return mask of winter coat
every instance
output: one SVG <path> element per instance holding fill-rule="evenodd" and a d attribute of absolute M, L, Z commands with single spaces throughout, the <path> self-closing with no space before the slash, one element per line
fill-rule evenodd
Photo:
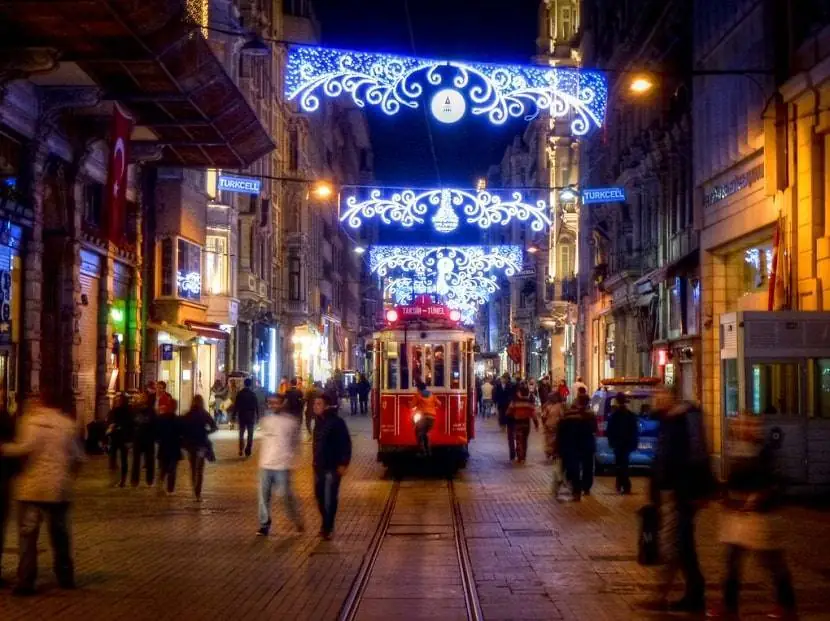
<path fill-rule="evenodd" d="M 368 397 L 371 390 L 371 385 L 369 381 L 364 378 L 358 382 L 358 389 L 359 399 L 362 401 L 367 401 Z"/>
<path fill-rule="evenodd" d="M 511 403 L 507 410 L 507 416 L 512 418 L 517 421 L 532 420 L 538 427 L 538 421 L 536 411 L 535 400 L 531 397 L 526 398 L 516 397 Z"/>
<path fill-rule="evenodd" d="M 286 411 L 297 416 L 302 416 L 304 400 L 302 392 L 296 387 L 291 387 L 286 391 L 285 396 L 286 403 L 285 406 Z"/>
<path fill-rule="evenodd" d="M 615 451 L 627 453 L 631 453 L 637 448 L 639 432 L 639 426 L 637 416 L 625 407 L 614 408 L 609 418 L 606 433 L 610 447 Z"/>
<path fill-rule="evenodd" d="M 298 416 L 285 412 L 265 415 L 261 421 L 259 463 L 260 468 L 270 470 L 290 470 L 294 468 L 299 450 L 300 432 L 300 422 Z"/>
<path fill-rule="evenodd" d="M 147 393 L 145 402 L 142 406 L 136 413 L 134 419 L 134 442 L 140 446 L 144 446 L 154 441 L 155 435 L 155 422 L 156 418 L 155 403 L 155 395 L 151 393 Z"/>
<path fill-rule="evenodd" d="M 496 383 L 493 396 L 494 401 L 499 410 L 506 410 L 509 406 L 513 398 L 514 387 L 510 383 L 504 384 L 500 381 Z"/>
<path fill-rule="evenodd" d="M 134 436 L 135 428 L 135 424 L 133 412 L 128 404 L 114 408 L 109 412 L 107 422 L 110 429 L 110 437 L 113 444 L 120 445 L 131 441 Z"/>
<path fill-rule="evenodd" d="M 252 389 L 245 387 L 237 394 L 234 404 L 234 411 L 240 424 L 253 424 L 257 419 L 259 412 L 259 400 L 256 394 Z"/>
<path fill-rule="evenodd" d="M 158 458 L 165 461 L 181 459 L 182 437 L 182 419 L 172 414 L 162 414 L 157 417 L 155 426 L 156 438 L 158 445 Z"/>
<path fill-rule="evenodd" d="M 77 436 L 75 422 L 57 410 L 45 407 L 38 407 L 24 417 L 16 441 L 0 445 L 0 453 L 5 457 L 26 457 L 17 480 L 16 497 L 19 501 L 39 502 L 66 502 L 70 500 L 74 472 L 83 459 L 82 450 Z"/>
<path fill-rule="evenodd" d="M 556 453 L 562 456 L 564 460 L 581 458 L 595 453 L 595 425 L 591 411 L 572 409 L 560 420 L 556 434 Z"/>
<path fill-rule="evenodd" d="M 183 442 L 186 447 L 190 449 L 208 448 L 212 445 L 209 439 L 209 434 L 216 432 L 218 428 L 214 419 L 206 410 L 191 409 L 181 418 L 180 423 Z"/>
<path fill-rule="evenodd" d="M 346 423 L 337 413 L 336 408 L 329 408 L 323 416 L 318 418 L 313 430 L 313 466 L 315 470 L 324 472 L 333 471 L 342 466 L 346 466 L 350 463 L 352 450 L 351 441 Z"/>

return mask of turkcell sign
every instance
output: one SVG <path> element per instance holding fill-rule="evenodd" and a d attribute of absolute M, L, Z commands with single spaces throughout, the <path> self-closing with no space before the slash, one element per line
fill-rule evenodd
<path fill-rule="evenodd" d="M 258 195 L 261 188 L 261 180 L 256 178 L 239 177 L 219 175 L 217 185 L 217 190 Z"/>
<path fill-rule="evenodd" d="M 610 187 L 606 188 L 582 189 L 582 200 L 583 204 L 590 204 L 616 202 L 626 202 L 625 191 L 623 187 Z"/>

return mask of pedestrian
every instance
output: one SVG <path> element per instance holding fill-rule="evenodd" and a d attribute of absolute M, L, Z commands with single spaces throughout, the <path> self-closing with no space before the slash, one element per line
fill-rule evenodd
<path fill-rule="evenodd" d="M 278 394 L 283 395 L 287 392 L 290 386 L 289 380 L 287 376 L 282 376 L 279 386 L 278 390 Z"/>
<path fill-rule="evenodd" d="M 493 407 L 493 398 L 494 388 L 491 380 L 488 376 L 483 382 L 481 388 L 482 402 L 481 415 L 486 419 L 491 415 Z"/>
<path fill-rule="evenodd" d="M 245 378 L 243 388 L 237 395 L 233 406 L 239 425 L 239 446 L 238 455 L 248 457 L 252 454 L 254 427 L 259 414 L 259 400 L 252 388 L 254 381 L 250 378 Z"/>
<path fill-rule="evenodd" d="M 155 423 L 158 464 L 159 471 L 158 486 L 159 493 L 163 492 L 166 486 L 167 495 L 171 495 L 175 490 L 178 463 L 181 458 L 182 432 L 180 421 L 176 415 L 177 402 L 171 397 L 167 399 L 162 396 L 167 392 L 159 394 L 159 411 Z M 158 384 L 162 389 L 162 382 Z"/>
<path fill-rule="evenodd" d="M 588 387 L 584 382 L 582 376 L 577 376 L 576 380 L 571 387 L 574 394 L 578 396 L 580 392 L 584 390 L 585 394 L 588 395 Z"/>
<path fill-rule="evenodd" d="M 679 402 L 673 393 L 663 386 L 655 392 L 653 399 L 655 413 L 660 423 L 650 485 L 651 502 L 658 507 L 660 518 L 659 540 L 663 565 L 661 592 L 657 607 L 677 612 L 702 612 L 705 607 L 705 581 L 700 569 L 695 542 L 695 519 L 700 507 L 714 491 L 715 481 L 711 471 L 700 409 L 691 403 Z M 678 572 L 683 574 L 686 592 L 680 600 L 669 603 L 667 598 Z"/>
<path fill-rule="evenodd" d="M 557 392 L 558 391 L 562 399 L 563 403 L 567 403 L 571 392 L 568 387 L 565 379 L 561 379 L 557 388 Z"/>
<path fill-rule="evenodd" d="M 314 422 L 316 419 L 313 409 L 314 400 L 319 396 L 324 395 L 323 387 L 320 382 L 309 382 L 308 389 L 299 401 L 301 410 L 300 416 L 301 420 L 304 417 L 305 426 L 308 433 L 312 436 Z M 293 407 L 289 404 L 289 408 Z"/>
<path fill-rule="evenodd" d="M 257 404 L 258 404 L 256 417 L 254 422 L 255 426 L 255 430 L 259 431 L 259 418 L 263 415 L 266 410 L 267 393 L 263 385 L 258 379 L 254 379 L 253 391 L 257 398 Z"/>
<path fill-rule="evenodd" d="M 476 403 L 477 411 L 481 413 L 483 406 L 482 379 L 477 373 L 475 376 L 474 384 Z"/>
<path fill-rule="evenodd" d="M 116 398 L 114 406 L 108 414 L 107 423 L 107 433 L 109 440 L 109 469 L 113 476 L 113 486 L 125 488 L 128 471 L 128 453 L 134 437 L 134 417 L 126 393 L 120 393 Z M 120 476 L 115 480 L 119 467 L 119 455 L 120 457 Z"/>
<path fill-rule="evenodd" d="M 417 385 L 417 392 L 412 400 L 413 418 L 415 425 L 416 437 L 418 445 L 422 455 L 427 456 L 431 454 L 429 439 L 429 432 L 433 428 L 438 408 L 438 402 L 436 398 L 427 388 L 424 382 L 418 380 Z"/>
<path fill-rule="evenodd" d="M 214 383 L 211 389 L 213 416 L 216 423 L 219 424 L 223 423 L 225 416 L 222 410 L 222 405 L 227 398 L 228 390 L 221 380 L 217 378 Z"/>
<path fill-rule="evenodd" d="M 350 413 L 352 417 L 358 415 L 358 405 L 359 401 L 358 390 L 358 385 L 357 380 L 350 381 L 347 391 L 348 391 L 350 406 Z"/>
<path fill-rule="evenodd" d="M 494 401 L 497 409 L 499 425 L 503 430 L 507 425 L 507 411 L 513 396 L 513 386 L 511 385 L 509 376 L 506 372 L 501 377 L 494 389 Z M 510 451 L 512 456 L 514 451 Z"/>
<path fill-rule="evenodd" d="M 546 402 L 542 405 L 541 417 L 544 430 L 544 438 L 545 454 L 548 459 L 554 459 L 556 455 L 556 433 L 559 422 L 563 416 L 564 410 L 561 398 L 557 392 L 553 391 L 548 393 Z"/>
<path fill-rule="evenodd" d="M 513 420 L 515 439 L 515 456 L 518 464 L 524 464 L 526 460 L 531 421 L 538 432 L 539 423 L 536 411 L 537 409 L 534 397 L 530 393 L 528 386 L 523 381 L 518 387 L 514 398 L 508 408 L 508 418 Z"/>
<path fill-rule="evenodd" d="M 550 377 L 547 373 L 540 381 L 538 390 L 539 394 L 540 402 L 543 405 L 547 403 L 549 394 L 551 393 L 553 389 L 551 383 Z"/>
<path fill-rule="evenodd" d="M 589 401 L 586 395 L 576 398 L 573 407 L 568 410 L 560 421 L 556 434 L 556 454 L 560 455 L 567 480 L 571 487 L 572 501 L 580 502 L 582 495 L 589 495 L 593 482 L 595 443 L 593 415 L 589 407 Z"/>
<path fill-rule="evenodd" d="M 33 595 L 37 571 L 37 546 L 41 523 L 46 516 L 53 552 L 53 567 L 59 586 L 65 589 L 75 589 L 74 566 L 70 550 L 69 517 L 70 501 L 74 475 L 83 458 L 82 450 L 77 437 L 75 421 L 59 410 L 43 406 L 35 402 L 23 420 L 16 441 L 0 445 L 0 456 L 24 458 L 16 487 L 19 558 L 17 582 L 13 595 Z"/>
<path fill-rule="evenodd" d="M 197 501 L 201 501 L 201 495 L 203 484 L 206 461 L 215 461 L 215 457 L 212 444 L 209 435 L 217 431 L 217 424 L 205 408 L 203 396 L 196 394 L 193 399 L 190 408 L 181 421 L 183 445 L 187 451 L 191 472 L 191 479 L 194 495 Z"/>
<path fill-rule="evenodd" d="M 17 460 L 7 457 L 0 457 L 0 587 L 5 583 L 2 577 L 2 557 L 4 549 L 6 525 L 11 509 L 11 497 L 12 479 L 19 466 Z M 0 446 L 13 440 L 15 433 L 15 421 L 8 411 L 5 400 L 0 405 Z"/>
<path fill-rule="evenodd" d="M 167 390 L 167 384 L 164 380 L 157 383 L 157 393 L 155 401 L 156 412 L 161 414 L 162 410 L 175 412 L 177 406 L 176 401 Z"/>
<path fill-rule="evenodd" d="M 269 534 L 272 522 L 271 517 L 271 499 L 273 488 L 278 488 L 283 500 L 286 513 L 298 532 L 304 532 L 304 523 L 293 487 L 292 472 L 295 468 L 299 447 L 301 423 L 300 418 L 286 409 L 286 402 L 284 398 L 277 398 L 273 411 L 266 409 L 261 424 L 262 430 L 259 456 L 260 474 L 259 505 L 259 529 L 256 535 L 265 536 Z"/>
<path fill-rule="evenodd" d="M 313 405 L 313 411 L 318 420 L 314 427 L 313 442 L 313 465 L 315 485 L 315 495 L 322 520 L 320 535 L 324 540 L 329 540 L 333 534 L 337 509 L 340 483 L 350 463 L 352 449 L 350 436 L 345 422 L 339 415 L 336 403 L 331 403 L 324 395 L 316 396 Z"/>
<path fill-rule="evenodd" d="M 538 384 L 534 378 L 530 378 L 527 383 L 530 398 L 535 402 L 533 403 L 538 403 Z"/>
<path fill-rule="evenodd" d="M 360 413 L 362 415 L 368 415 L 368 401 L 371 390 L 371 384 L 365 374 L 361 374 L 358 385 L 358 389 Z"/>
<path fill-rule="evenodd" d="M 709 617 L 738 618 L 742 562 L 748 554 L 755 554 L 771 575 L 776 592 L 776 607 L 768 616 L 772 618 L 796 619 L 796 600 L 792 580 L 783 549 L 783 537 L 786 527 L 781 524 L 777 511 L 780 507 L 781 483 L 776 475 L 774 459 L 775 444 L 765 437 L 760 418 L 752 414 L 742 414 L 729 425 L 730 444 L 724 513 L 721 518 L 721 542 L 726 545 L 726 577 L 723 587 L 723 604 L 707 613 Z"/>
<path fill-rule="evenodd" d="M 629 471 L 630 454 L 638 447 L 639 425 L 637 415 L 630 411 L 627 406 L 627 399 L 624 394 L 619 392 L 615 400 L 616 404 L 613 408 L 607 424 L 606 433 L 609 445 L 614 453 L 616 478 L 615 489 L 624 496 L 631 493 L 631 483 Z"/>
<path fill-rule="evenodd" d="M 156 394 L 156 386 L 154 382 L 149 382 L 146 387 L 143 398 L 134 418 L 133 439 L 133 455 L 131 477 L 131 487 L 137 487 L 141 477 L 142 457 L 146 471 L 146 485 L 152 487 L 155 477 L 155 430 L 156 412 L 155 408 Z"/>

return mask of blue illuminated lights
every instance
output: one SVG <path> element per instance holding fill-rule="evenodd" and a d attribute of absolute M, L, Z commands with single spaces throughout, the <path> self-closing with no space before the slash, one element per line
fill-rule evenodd
<path fill-rule="evenodd" d="M 386 225 L 396 223 L 408 228 L 425 223 L 427 215 L 432 208 L 436 210 L 430 221 L 437 232 L 448 233 L 458 228 L 459 218 L 456 209 L 460 209 L 468 223 L 487 229 L 494 225 L 507 225 L 514 220 L 531 222 L 531 229 L 538 232 L 551 225 L 548 206 L 544 200 L 532 201 L 516 190 L 494 191 L 480 191 L 444 188 L 440 189 L 422 190 L 398 188 L 369 188 L 367 198 L 365 192 L 358 194 L 361 188 L 355 188 L 352 194 L 345 188 L 341 193 L 341 221 L 353 228 L 359 228 L 364 220 L 379 218 Z"/>
<path fill-rule="evenodd" d="M 298 101 L 303 111 L 312 112 L 319 108 L 321 97 L 349 96 L 358 107 L 376 106 L 389 115 L 397 114 L 403 106 L 415 110 L 428 88 L 431 95 L 429 107 L 434 117 L 442 123 L 455 123 L 469 112 L 476 116 L 486 116 L 493 124 L 501 125 L 511 118 L 531 119 L 546 111 L 554 118 L 568 118 L 572 135 L 583 136 L 593 127 L 602 127 L 607 106 L 607 83 L 603 73 L 572 68 L 470 63 L 305 46 L 290 46 L 286 71 L 286 98 Z"/>
<path fill-rule="evenodd" d="M 371 271 L 381 277 L 389 276 L 393 272 L 404 272 L 410 275 L 423 277 L 435 273 L 437 293 L 445 293 L 439 289 L 452 282 L 452 278 L 462 273 L 468 276 L 486 276 L 497 269 L 509 277 L 522 270 L 523 255 L 521 246 L 512 245 L 493 246 L 372 246 L 369 251 L 369 263 Z"/>

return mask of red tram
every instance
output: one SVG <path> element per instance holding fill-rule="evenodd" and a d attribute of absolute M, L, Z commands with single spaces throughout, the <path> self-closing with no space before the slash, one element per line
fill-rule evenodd
<path fill-rule="evenodd" d="M 373 436 L 378 442 L 378 460 L 388 466 L 397 458 L 407 454 L 415 454 L 418 449 L 412 403 L 417 391 L 416 384 L 422 380 L 435 396 L 439 405 L 434 425 L 428 435 L 432 456 L 448 458 L 458 467 L 466 465 L 469 441 L 474 438 L 475 405 L 473 368 L 474 332 L 460 323 L 460 313 L 445 306 L 425 301 L 412 305 L 386 310 L 386 328 L 374 334 L 373 343 L 375 376 L 372 395 Z"/>

